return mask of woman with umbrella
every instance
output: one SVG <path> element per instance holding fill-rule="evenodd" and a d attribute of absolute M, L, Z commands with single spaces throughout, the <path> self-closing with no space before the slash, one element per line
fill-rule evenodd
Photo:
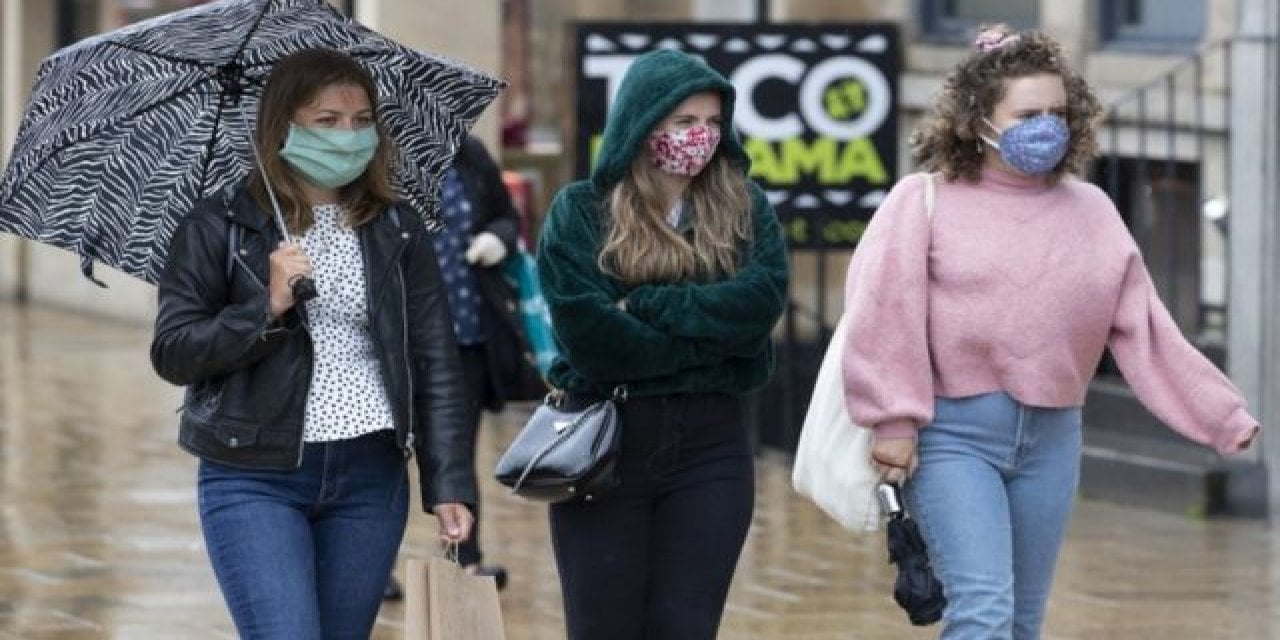
<path fill-rule="evenodd" d="M 476 491 L 462 371 L 447 304 L 447 294 L 423 222 L 406 207 L 395 207 L 389 178 L 392 149 L 374 108 L 378 91 L 368 73 L 353 58 L 333 50 L 313 49 L 289 55 L 276 64 L 261 95 L 255 143 L 262 161 L 235 193 L 201 202 L 176 231 L 159 284 L 152 362 L 162 378 L 188 387 L 180 428 L 180 445 L 200 458 L 198 485 L 201 522 L 210 559 L 238 630 L 243 638 L 367 638 L 404 530 L 408 508 L 406 457 L 417 454 L 424 505 L 438 517 L 442 539 L 456 544 L 469 537 Z M 319 296 L 301 301 L 295 282 L 311 277 Z M 301 242 L 288 242 L 272 222 L 274 209 Z"/>
<path fill-rule="evenodd" d="M 1111 201 L 1100 190 L 1074 177 L 1096 150 L 1094 130 L 1100 104 L 1054 40 L 1038 32 L 1015 33 L 1000 25 L 980 34 L 975 51 L 952 71 L 914 142 L 915 158 L 930 174 L 910 175 L 894 187 L 873 218 L 849 266 L 846 311 L 849 320 L 844 363 L 846 397 L 853 420 L 876 430 L 872 456 L 890 481 L 906 480 L 906 500 L 919 523 L 947 599 L 943 639 L 1038 638 L 1056 561 L 1077 487 L 1081 446 L 1081 407 L 1091 376 L 1108 348 L 1143 405 L 1184 436 L 1229 455 L 1247 447 L 1260 429 L 1237 388 L 1187 341 L 1159 299 L 1137 246 Z M 926 203 L 931 183 L 937 186 L 930 217 Z"/>

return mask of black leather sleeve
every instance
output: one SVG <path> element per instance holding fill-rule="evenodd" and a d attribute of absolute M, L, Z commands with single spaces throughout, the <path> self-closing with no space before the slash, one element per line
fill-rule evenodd
<path fill-rule="evenodd" d="M 188 385 L 251 365 L 276 349 L 286 331 L 268 327 L 268 296 L 265 288 L 232 302 L 226 271 L 226 232 L 228 223 L 212 203 L 202 203 L 178 226 L 169 248 L 167 262 L 158 282 L 158 308 L 150 351 L 153 367 L 160 377 L 176 385 Z"/>
<path fill-rule="evenodd" d="M 477 504 L 477 488 L 474 467 L 474 440 L 467 417 L 467 393 L 464 374 L 448 305 L 447 290 L 427 234 L 418 221 L 412 220 L 413 235 L 405 255 L 406 304 L 410 363 L 413 374 L 415 451 L 419 466 L 423 507 L 429 510 L 442 503 Z"/>

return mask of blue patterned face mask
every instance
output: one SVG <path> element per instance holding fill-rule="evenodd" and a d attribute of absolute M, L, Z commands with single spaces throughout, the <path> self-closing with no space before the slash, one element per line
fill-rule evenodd
<path fill-rule="evenodd" d="M 1069 148 L 1070 130 L 1064 118 L 1052 114 L 1042 114 L 1027 119 L 1000 132 L 998 142 L 982 137 L 986 143 L 1000 152 L 1005 163 L 1021 173 L 1033 176 L 1043 176 L 1053 171 L 1065 156 Z M 993 130 L 998 130 L 992 122 L 983 118 Z"/>
<path fill-rule="evenodd" d="M 376 150 L 379 141 L 376 127 L 370 126 L 358 129 L 322 128 L 305 127 L 290 123 L 290 129 L 280 155 L 290 166 L 311 183 L 323 188 L 333 189 L 347 185 L 364 173 Z"/>

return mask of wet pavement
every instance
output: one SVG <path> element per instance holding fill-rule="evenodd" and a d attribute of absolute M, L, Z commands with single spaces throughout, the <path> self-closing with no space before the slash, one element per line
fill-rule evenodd
<path fill-rule="evenodd" d="M 0 304 L 0 639 L 187 639 L 235 637 L 204 554 L 194 507 L 194 460 L 174 444 L 180 391 L 153 376 L 146 356 L 150 329 L 59 312 Z M 1044 634 L 1045 639 L 1280 639 L 1280 547 L 1263 521 L 1207 521 L 1083 500 L 1078 506 L 1060 568 Z M 720 637 L 730 639 L 918 639 L 935 637 L 936 629 L 912 629 L 890 599 L 892 574 L 879 535 L 847 535 L 789 490 L 788 459 L 775 453 L 760 457 L 755 521 L 736 576 Z M 510 640 L 563 639 L 557 583 L 547 538 L 545 508 L 509 496 L 486 476 L 503 444 L 515 433 L 524 412 L 517 409 L 485 421 L 479 455 L 485 502 L 484 545 L 489 561 L 507 565 L 512 578 L 502 600 Z M 412 519 L 401 556 L 434 553 L 434 521 L 418 513 Z M 373 638 L 402 638 L 402 605 L 383 607 Z"/>

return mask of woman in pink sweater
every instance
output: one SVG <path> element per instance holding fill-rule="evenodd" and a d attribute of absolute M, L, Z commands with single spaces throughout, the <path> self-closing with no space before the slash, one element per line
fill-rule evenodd
<path fill-rule="evenodd" d="M 913 143 L 915 160 L 933 175 L 913 174 L 898 182 L 873 218 L 850 264 L 845 305 L 849 323 L 843 364 L 848 408 L 855 422 L 875 429 L 873 457 L 889 481 L 906 481 L 907 502 L 921 526 L 948 599 L 942 639 L 1037 638 L 1078 480 L 1081 442 L 1081 406 L 1094 371 L 1107 347 L 1140 400 L 1160 419 L 1185 436 L 1227 455 L 1246 448 L 1259 429 L 1238 389 L 1183 337 L 1159 299 L 1136 244 L 1106 194 L 1074 176 L 1095 152 L 1094 125 L 1102 109 L 1084 80 L 1069 68 L 1058 43 L 1038 32 L 1012 33 L 1002 26 L 983 31 L 972 54 L 951 73 Z M 936 198 L 932 218 L 924 206 L 927 180 L 935 180 Z"/>

